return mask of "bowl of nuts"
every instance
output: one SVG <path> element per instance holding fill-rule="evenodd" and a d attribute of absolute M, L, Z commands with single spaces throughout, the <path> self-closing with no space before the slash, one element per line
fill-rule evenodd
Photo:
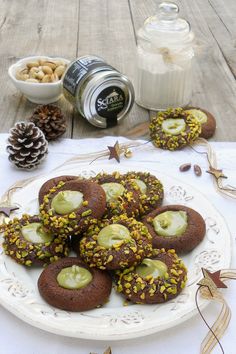
<path fill-rule="evenodd" d="M 67 66 L 70 61 L 66 59 L 62 58 L 55 58 L 43 56 L 34 56 L 30 57 L 24 58 L 9 67 L 8 73 L 12 81 L 16 87 L 18 89 L 26 96 L 29 101 L 39 104 L 46 104 L 56 102 L 60 97 L 62 93 L 62 86 L 61 79 L 65 70 Z"/>

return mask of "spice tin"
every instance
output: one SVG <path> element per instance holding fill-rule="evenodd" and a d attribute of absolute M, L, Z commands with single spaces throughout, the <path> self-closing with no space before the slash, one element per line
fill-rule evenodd
<path fill-rule="evenodd" d="M 80 114 L 96 127 L 105 128 L 114 126 L 123 120 L 132 107 L 134 100 L 134 92 L 133 85 L 127 77 L 105 62 L 102 58 L 95 56 L 87 55 L 77 59 L 68 66 L 63 78 L 63 91 L 65 96 L 78 110 Z"/>

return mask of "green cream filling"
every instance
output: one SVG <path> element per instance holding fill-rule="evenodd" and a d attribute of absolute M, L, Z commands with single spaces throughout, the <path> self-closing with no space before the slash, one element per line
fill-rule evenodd
<path fill-rule="evenodd" d="M 44 243 L 51 242 L 53 239 L 54 238 L 52 234 L 45 231 L 42 224 L 37 222 L 35 222 L 21 227 L 21 232 L 24 238 L 28 241 L 32 243 Z"/>
<path fill-rule="evenodd" d="M 189 109 L 191 110 L 187 110 L 186 112 L 193 115 L 198 121 L 199 122 L 201 123 L 199 124 L 203 124 L 207 122 L 207 116 L 203 111 L 196 109 Z"/>
<path fill-rule="evenodd" d="M 51 205 L 53 209 L 54 209 L 56 213 L 62 215 L 70 213 L 82 206 L 83 200 L 83 194 L 80 192 L 76 191 L 64 190 L 66 191 L 61 191 L 57 193 L 55 197 L 52 200 Z"/>
<path fill-rule="evenodd" d="M 162 130 L 167 134 L 174 135 L 178 135 L 182 132 L 184 132 L 186 128 L 186 124 L 184 119 L 178 118 L 168 118 L 170 119 L 165 119 L 162 123 Z"/>
<path fill-rule="evenodd" d="M 164 276 L 168 269 L 166 264 L 163 262 L 159 260 L 154 260 L 146 258 L 145 258 L 140 265 L 136 267 L 135 272 L 136 273 L 140 275 L 140 276 L 144 278 L 147 276 L 152 276 L 153 278 L 162 277 Z"/>
<path fill-rule="evenodd" d="M 57 281 L 60 286 L 66 289 L 71 289 L 71 290 L 84 288 L 85 287 L 92 281 L 92 274 L 85 268 L 81 267 L 77 265 L 72 265 L 74 266 L 64 268 L 58 273 L 57 277 Z"/>
<path fill-rule="evenodd" d="M 186 229 L 188 224 L 187 221 L 187 213 L 184 211 L 166 211 L 156 216 L 153 220 L 153 225 L 156 232 L 159 235 L 168 237 L 169 236 L 180 236 L 184 233 Z"/>
<path fill-rule="evenodd" d="M 107 249 L 109 249 L 113 246 L 121 244 L 124 242 L 128 242 L 132 240 L 132 238 L 129 231 L 125 226 L 118 224 L 113 224 L 105 227 L 99 232 L 97 240 L 98 244 L 103 247 Z"/>
<path fill-rule="evenodd" d="M 117 200 L 118 197 L 123 195 L 123 194 L 125 190 L 124 186 L 118 183 L 112 182 L 108 183 L 105 183 L 101 185 L 105 192 L 106 196 L 106 200 L 107 202 L 111 202 Z"/>
<path fill-rule="evenodd" d="M 146 194 L 147 190 L 147 186 L 142 180 L 138 179 L 134 179 L 133 181 L 139 188 L 142 194 Z"/>

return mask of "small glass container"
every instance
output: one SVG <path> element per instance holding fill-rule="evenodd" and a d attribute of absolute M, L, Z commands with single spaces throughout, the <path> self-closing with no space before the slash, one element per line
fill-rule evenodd
<path fill-rule="evenodd" d="M 86 55 L 77 59 L 68 66 L 63 78 L 63 92 L 65 96 L 77 109 L 81 115 L 85 118 L 93 125 L 100 128 L 108 128 L 114 126 L 122 121 L 126 117 L 134 102 L 134 91 L 132 83 L 127 77 L 105 62 L 102 58 L 90 55 Z"/>
<path fill-rule="evenodd" d="M 153 110 L 164 110 L 170 107 L 179 107 L 187 105 L 190 102 L 192 93 L 192 78 L 194 58 L 193 42 L 194 36 L 189 23 L 178 16 L 179 10 L 178 6 L 172 2 L 162 2 L 159 6 L 157 14 L 146 19 L 143 26 L 138 32 L 136 80 L 135 86 L 136 102 L 141 106 Z"/>

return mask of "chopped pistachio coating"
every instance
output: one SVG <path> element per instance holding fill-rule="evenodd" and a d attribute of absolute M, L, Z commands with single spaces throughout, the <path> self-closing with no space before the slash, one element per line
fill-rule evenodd
<path fill-rule="evenodd" d="M 141 192 L 141 193 L 146 194 L 147 190 L 147 185 L 140 179 L 134 179 L 135 184 L 137 185 Z"/>
<path fill-rule="evenodd" d="M 128 172 L 125 176 L 126 179 L 134 182 L 141 193 L 140 198 L 139 196 L 140 201 L 139 208 L 139 216 L 145 215 L 150 212 L 154 209 L 161 205 L 163 199 L 164 193 L 163 186 L 160 180 L 156 176 L 152 175 L 148 172 Z"/>
<path fill-rule="evenodd" d="M 106 200 L 107 202 L 111 202 L 117 200 L 118 197 L 123 195 L 123 194 L 125 190 L 124 186 L 122 184 L 114 182 L 110 182 L 108 183 L 104 183 L 100 186 L 104 189 L 106 196 Z"/>
<path fill-rule="evenodd" d="M 122 225 L 118 224 L 113 224 L 105 227 L 99 232 L 97 239 L 99 245 L 107 249 L 112 248 L 112 246 L 114 246 L 118 244 L 121 244 L 122 240 L 127 242 L 131 240 L 132 240 L 132 238 L 128 229 L 128 228 Z"/>
<path fill-rule="evenodd" d="M 135 303 L 147 303 L 151 304 L 156 303 L 162 303 L 176 297 L 182 290 L 185 287 L 187 279 L 187 270 L 182 260 L 176 255 L 174 248 L 167 251 L 163 248 L 161 249 L 153 249 L 152 255 L 146 259 L 140 265 L 136 267 L 133 266 L 116 272 L 117 277 L 116 280 L 116 290 L 124 295 L 126 298 Z M 160 268 L 160 275 L 156 276 L 155 269 L 154 272 L 149 271 L 156 268 Z M 150 260 L 161 262 L 156 265 L 151 264 Z M 146 266 L 142 266 L 146 263 Z"/>
<path fill-rule="evenodd" d="M 81 267 L 77 265 L 72 265 L 74 266 L 64 268 L 58 273 L 57 277 L 57 281 L 60 286 L 66 289 L 80 289 L 85 287 L 91 282 L 93 278 L 91 273 L 88 269 Z"/>
<path fill-rule="evenodd" d="M 185 111 L 190 114 L 191 114 L 202 124 L 206 123 L 208 118 L 207 119 L 207 115 L 202 111 L 198 109 L 190 109 Z"/>
<path fill-rule="evenodd" d="M 153 278 L 162 277 L 164 276 L 168 269 L 165 263 L 159 260 L 155 260 L 147 258 L 145 258 L 142 262 L 134 271 L 142 277 L 152 276 Z"/>
<path fill-rule="evenodd" d="M 21 219 L 15 218 L 8 223 L 5 227 L 3 247 L 5 254 L 8 255 L 18 263 L 28 266 L 37 265 L 43 266 L 53 262 L 63 257 L 68 256 L 69 252 L 68 239 L 64 234 L 50 236 L 42 229 L 34 239 L 35 233 L 32 229 L 32 224 L 34 229 L 41 228 L 41 219 L 37 216 L 32 216 L 24 214 Z M 41 242 L 34 242 L 39 241 L 39 237 L 43 237 Z"/>
<path fill-rule="evenodd" d="M 86 218 L 83 221 L 85 225 L 89 222 L 88 219 L 91 219 L 90 215 L 92 214 L 92 210 L 88 208 L 88 201 L 86 200 L 83 201 L 81 207 L 85 210 L 80 214 L 76 214 L 77 210 L 71 212 L 64 215 L 56 215 L 55 211 L 52 207 L 51 202 L 54 198 L 55 192 L 59 193 L 61 188 L 66 184 L 61 180 L 57 185 L 50 189 L 48 194 L 44 195 L 43 202 L 40 206 L 40 214 L 44 226 L 53 230 L 59 234 L 64 234 L 68 235 L 81 233 L 81 228 L 82 218 Z"/>
<path fill-rule="evenodd" d="M 55 197 L 53 197 L 51 204 L 52 208 L 54 209 L 57 214 L 64 215 L 72 212 L 77 209 L 82 205 L 83 201 L 83 195 L 81 192 L 77 191 L 64 190 L 57 193 Z"/>
<path fill-rule="evenodd" d="M 169 119 L 167 119 L 162 122 L 162 127 L 163 131 L 167 134 L 173 135 L 177 135 L 184 131 L 186 127 L 186 123 L 185 123 L 184 119 L 180 119 L 176 118 L 177 119 L 171 118 Z"/>
<path fill-rule="evenodd" d="M 21 231 L 22 234 L 25 239 L 30 242 L 35 243 L 44 243 L 51 242 L 53 239 L 54 238 L 52 234 L 48 232 L 46 232 L 41 223 L 37 223 L 36 222 L 32 223 L 27 224 L 29 225 L 22 226 Z"/>
<path fill-rule="evenodd" d="M 143 223 L 139 222 L 133 218 L 128 218 L 126 214 L 122 214 L 122 215 L 114 217 L 110 219 L 102 219 L 91 225 L 84 235 L 80 242 L 80 255 L 87 264 L 91 267 L 95 267 L 101 269 L 107 269 L 111 270 L 116 269 L 122 269 L 134 264 L 135 265 L 140 263 L 144 257 L 149 257 L 152 251 L 152 239 L 146 227 Z M 115 230 L 114 239 L 110 241 L 109 230 Z"/>
<path fill-rule="evenodd" d="M 191 114 L 181 108 L 170 108 L 165 111 L 159 112 L 157 114 L 152 120 L 149 126 L 150 134 L 152 140 L 155 146 L 159 147 L 163 149 L 174 150 L 179 149 L 185 146 L 190 144 L 197 139 L 201 132 L 201 123 Z M 185 129 L 182 130 L 183 124 L 181 130 L 177 135 L 177 130 L 174 135 L 167 132 L 163 128 L 163 123 L 165 128 L 165 122 L 171 119 L 178 120 L 181 121 L 182 119 L 185 123 Z"/>
<path fill-rule="evenodd" d="M 186 230 L 188 224 L 187 219 L 187 213 L 184 211 L 166 211 L 156 216 L 153 220 L 153 225 L 156 232 L 159 235 L 167 237 L 172 236 L 181 236 Z"/>

